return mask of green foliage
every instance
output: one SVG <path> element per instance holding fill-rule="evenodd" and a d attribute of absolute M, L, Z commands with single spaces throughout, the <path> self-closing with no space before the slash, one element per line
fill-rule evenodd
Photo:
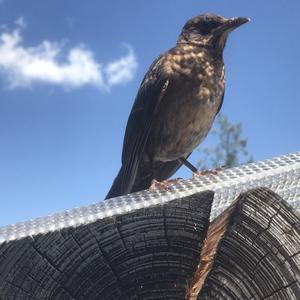
<path fill-rule="evenodd" d="M 247 150 L 247 139 L 242 137 L 242 124 L 240 123 L 234 124 L 230 122 L 226 116 L 219 114 L 216 119 L 212 134 L 216 140 L 216 145 L 199 149 L 202 159 L 198 162 L 197 166 L 200 170 L 220 167 L 229 168 L 236 166 L 242 163 L 251 162 L 253 159 Z"/>

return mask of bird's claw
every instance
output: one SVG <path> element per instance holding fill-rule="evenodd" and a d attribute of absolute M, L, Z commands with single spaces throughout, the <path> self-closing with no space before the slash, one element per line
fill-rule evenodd
<path fill-rule="evenodd" d="M 161 182 L 154 179 L 152 180 L 151 185 L 149 189 L 153 191 L 157 190 L 158 189 L 166 191 L 169 190 L 169 186 L 172 184 L 175 184 L 181 181 L 183 179 L 181 178 L 175 178 L 173 179 L 165 180 Z"/>

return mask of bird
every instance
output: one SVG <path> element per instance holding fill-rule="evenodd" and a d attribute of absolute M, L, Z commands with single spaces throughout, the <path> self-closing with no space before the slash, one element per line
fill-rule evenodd
<path fill-rule="evenodd" d="M 225 87 L 225 72 L 223 58 L 223 52 L 229 33 L 251 19 L 242 17 L 227 18 L 209 13 L 205 13 L 192 18 L 186 22 L 177 40 L 176 45 L 156 58 L 143 78 L 129 116 L 124 136 L 121 167 L 105 199 L 111 198 L 148 189 L 153 181 L 162 182 L 171 177 L 184 164 L 194 172 L 198 171 L 187 159 L 195 148 L 200 144 L 207 135 L 213 123 L 215 117 L 219 112 L 223 103 Z"/>

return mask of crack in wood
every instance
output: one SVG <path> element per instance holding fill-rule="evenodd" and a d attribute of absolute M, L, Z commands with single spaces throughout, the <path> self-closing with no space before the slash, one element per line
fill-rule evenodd
<path fill-rule="evenodd" d="M 129 297 L 125 294 L 123 294 L 126 290 L 125 287 L 123 287 L 122 281 L 118 274 L 111 264 L 110 260 L 109 260 L 108 256 L 101 246 L 99 241 L 97 237 L 89 226 L 87 226 L 88 231 L 89 231 L 94 238 L 96 242 L 98 248 L 100 252 L 103 257 L 106 264 L 115 278 L 118 284 L 120 292 L 122 293 L 122 297 L 125 297 L 122 299 L 127 300 L 129 300 Z"/>
<path fill-rule="evenodd" d="M 56 271 L 63 275 L 65 273 L 61 271 L 56 267 L 56 266 L 50 259 L 47 255 L 40 251 L 34 244 L 34 242 L 31 242 L 30 245 L 34 251 L 36 251 L 39 256 L 50 266 Z M 74 296 L 71 291 L 64 286 L 61 285 L 60 282 L 57 281 L 56 278 L 53 277 L 51 273 L 49 273 L 49 276 L 56 282 L 58 286 L 68 294 L 74 300 L 79 300 L 78 298 L 74 297 Z"/>

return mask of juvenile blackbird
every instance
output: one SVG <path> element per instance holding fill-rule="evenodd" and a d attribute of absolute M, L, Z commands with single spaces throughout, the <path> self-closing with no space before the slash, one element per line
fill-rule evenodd
<path fill-rule="evenodd" d="M 223 102 L 225 79 L 224 74 L 223 51 L 229 33 L 250 19 L 239 17 L 227 19 L 223 17 L 211 14 L 205 14 L 190 19 L 184 26 L 175 47 L 160 55 L 151 65 L 142 82 L 128 119 L 123 146 L 122 159 L 122 165 L 106 198 L 110 198 L 149 188 L 153 179 L 160 181 L 165 180 L 172 176 L 183 163 L 190 166 L 186 159 L 206 136 L 211 128 L 214 118 L 219 111 Z"/>

